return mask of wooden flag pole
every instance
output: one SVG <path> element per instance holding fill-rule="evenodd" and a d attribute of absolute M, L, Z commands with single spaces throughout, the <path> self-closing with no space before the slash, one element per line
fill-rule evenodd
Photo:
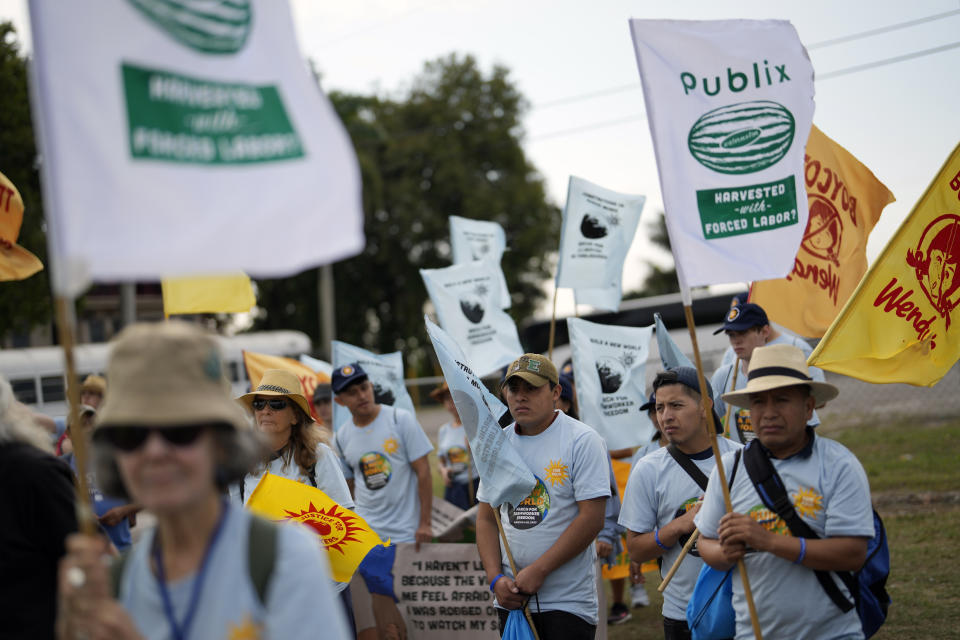
<path fill-rule="evenodd" d="M 503 543 L 514 578 L 517 576 L 517 571 L 513 556 L 505 535 L 500 516 L 499 507 L 498 507 L 495 514 L 495 518 L 500 536 Z M 523 609 L 524 613 L 535 639 L 539 640 L 538 634 L 528 607 L 524 606 Z"/>
<path fill-rule="evenodd" d="M 552 312 L 549 333 L 548 359 L 552 360 L 552 356 L 555 339 L 555 333 L 556 317 L 557 303 L 558 289 L 555 285 L 555 289 L 553 299 Z"/>
<path fill-rule="evenodd" d="M 707 426 L 709 433 L 717 470 L 727 514 L 732 512 L 732 504 L 717 439 L 713 408 L 707 389 L 697 339 L 692 309 L 689 304 L 684 304 L 684 312 L 693 348 L 701 397 L 701 405 L 707 417 Z M 762 634 L 744 562 L 742 558 L 737 563 L 744 591 L 756 640 L 762 640 Z"/>
<path fill-rule="evenodd" d="M 69 407 L 67 422 L 68 426 L 75 427 L 76 431 L 71 434 L 76 471 L 76 491 L 77 495 L 76 506 L 79 530 L 86 535 L 95 535 L 96 531 L 95 517 L 92 508 L 87 478 L 88 458 L 84 434 L 79 431 L 80 405 L 80 389 L 78 384 L 74 356 L 74 324 L 73 299 L 57 295 L 54 299 L 59 341 L 63 347 Z"/>

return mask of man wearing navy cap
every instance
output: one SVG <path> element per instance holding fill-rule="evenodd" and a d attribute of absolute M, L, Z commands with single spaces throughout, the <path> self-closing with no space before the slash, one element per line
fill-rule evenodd
<path fill-rule="evenodd" d="M 798 346 L 807 358 L 812 352 L 812 348 L 801 338 L 779 332 L 770 324 L 763 308 L 754 303 L 745 302 L 730 308 L 725 317 L 723 326 L 713 333 L 723 332 L 728 336 L 732 350 L 740 362 L 740 370 L 736 377 L 736 386 L 734 387 L 734 373 L 735 359 L 720 366 L 714 373 L 711 379 L 711 386 L 714 394 L 717 399 L 715 407 L 720 416 L 726 415 L 726 405 L 720 397 L 725 393 L 745 388 L 748 381 L 748 367 L 755 347 L 779 344 Z M 731 423 L 727 428 L 730 439 L 745 444 L 756 437 L 751 421 L 749 409 L 737 408 L 731 414 Z M 824 375 L 821 369 L 810 367 L 813 380 L 824 381 Z M 809 425 L 816 426 L 820 421 L 815 411 Z"/>

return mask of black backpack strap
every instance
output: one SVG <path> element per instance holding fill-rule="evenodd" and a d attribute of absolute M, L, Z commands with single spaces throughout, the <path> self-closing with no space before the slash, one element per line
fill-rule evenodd
<path fill-rule="evenodd" d="M 278 527 L 271 522 L 251 515 L 249 527 L 248 556 L 248 563 L 251 582 L 261 604 L 266 606 L 266 593 L 275 564 L 277 552 Z"/>
<path fill-rule="evenodd" d="M 309 480 L 311 484 L 314 488 L 319 488 L 316 479 L 316 462 L 309 467 L 307 475 Z"/>
<path fill-rule="evenodd" d="M 682 452 L 673 444 L 669 444 L 667 447 L 668 452 L 701 489 L 705 491 L 709 480 L 687 455 Z"/>
<path fill-rule="evenodd" d="M 757 441 L 753 441 L 744 448 L 744 464 L 757 492 L 766 507 L 782 518 L 794 536 L 811 539 L 819 539 L 818 535 L 800 518 L 788 497 L 782 480 L 770 460 Z M 828 571 L 815 570 L 814 572 L 822 588 L 838 608 L 844 613 L 854 608 L 854 604 L 844 596 Z M 836 572 L 849 590 L 852 597 L 857 598 L 858 587 L 854 578 L 849 572 Z"/>

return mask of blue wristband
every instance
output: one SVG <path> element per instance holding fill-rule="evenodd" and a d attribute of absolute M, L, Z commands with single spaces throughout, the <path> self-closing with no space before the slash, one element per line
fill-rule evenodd
<path fill-rule="evenodd" d="M 504 577 L 504 574 L 500 573 L 491 581 L 489 588 L 489 589 L 492 593 L 494 590 L 495 585 L 500 578 Z"/>
<path fill-rule="evenodd" d="M 799 538 L 801 547 L 799 555 L 793 564 L 801 565 L 805 559 L 806 547 L 806 541 L 804 537 Z"/>
<path fill-rule="evenodd" d="M 658 528 L 655 528 L 654 532 L 655 536 L 655 541 L 658 546 L 663 550 L 667 550 L 671 549 L 671 547 L 667 547 L 660 541 L 658 532 Z"/>

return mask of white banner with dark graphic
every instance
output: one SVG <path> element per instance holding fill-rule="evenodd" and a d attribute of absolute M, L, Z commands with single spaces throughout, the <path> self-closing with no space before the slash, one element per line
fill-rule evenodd
<path fill-rule="evenodd" d="M 813 68 L 792 24 L 781 20 L 724 20 L 710 21 L 630 20 L 631 28 L 657 160 L 668 228 L 682 292 L 693 286 L 778 278 L 789 274 L 806 225 L 808 212 L 803 176 L 805 147 L 814 112 Z"/>
<path fill-rule="evenodd" d="M 502 226 L 495 222 L 469 219 L 458 216 L 449 216 L 452 257 L 455 265 L 464 264 L 476 261 L 489 261 L 497 267 L 501 289 L 501 308 L 508 309 L 511 305 L 511 299 L 501 265 L 502 256 L 506 248 L 505 234 Z"/>
<path fill-rule="evenodd" d="M 386 354 L 376 354 L 362 348 L 335 340 L 332 343 L 332 363 L 334 371 L 346 365 L 357 364 L 366 372 L 373 386 L 375 401 L 380 404 L 397 407 L 415 413 L 415 407 L 404 383 L 404 372 L 402 355 L 399 351 Z M 350 413 L 348 409 L 333 402 L 333 421 L 336 429 L 350 419 Z"/>
<path fill-rule="evenodd" d="M 653 436 L 654 428 L 638 409 L 647 401 L 646 378 L 646 367 L 654 326 L 638 328 L 599 324 L 576 318 L 568 318 L 567 322 L 571 348 L 577 396 L 581 421 L 594 428 L 606 441 L 608 448 L 612 450 L 646 444 Z"/>
<path fill-rule="evenodd" d="M 523 354 L 516 326 L 512 318 L 501 309 L 500 289 L 496 267 L 490 263 L 481 261 L 439 269 L 421 269 L 420 272 L 433 305 L 440 325 L 462 349 L 470 365 L 478 375 L 485 376 L 508 364 Z"/>
<path fill-rule="evenodd" d="M 556 286 L 576 289 L 577 302 L 612 310 L 618 309 L 622 293 L 622 275 L 624 259 L 632 243 L 645 201 L 645 196 L 624 194 L 606 189 L 576 176 L 570 176 L 567 200 L 564 212 Z"/>
<path fill-rule="evenodd" d="M 359 168 L 353 148 L 339 119 L 312 77 L 298 48 L 289 6 L 275 0 L 118 0 L 108 3 L 31 1 L 34 118 L 40 132 L 44 194 L 56 291 L 77 294 L 91 280 L 158 280 L 166 276 L 242 272 L 261 277 L 281 277 L 358 253 L 364 245 Z"/>

